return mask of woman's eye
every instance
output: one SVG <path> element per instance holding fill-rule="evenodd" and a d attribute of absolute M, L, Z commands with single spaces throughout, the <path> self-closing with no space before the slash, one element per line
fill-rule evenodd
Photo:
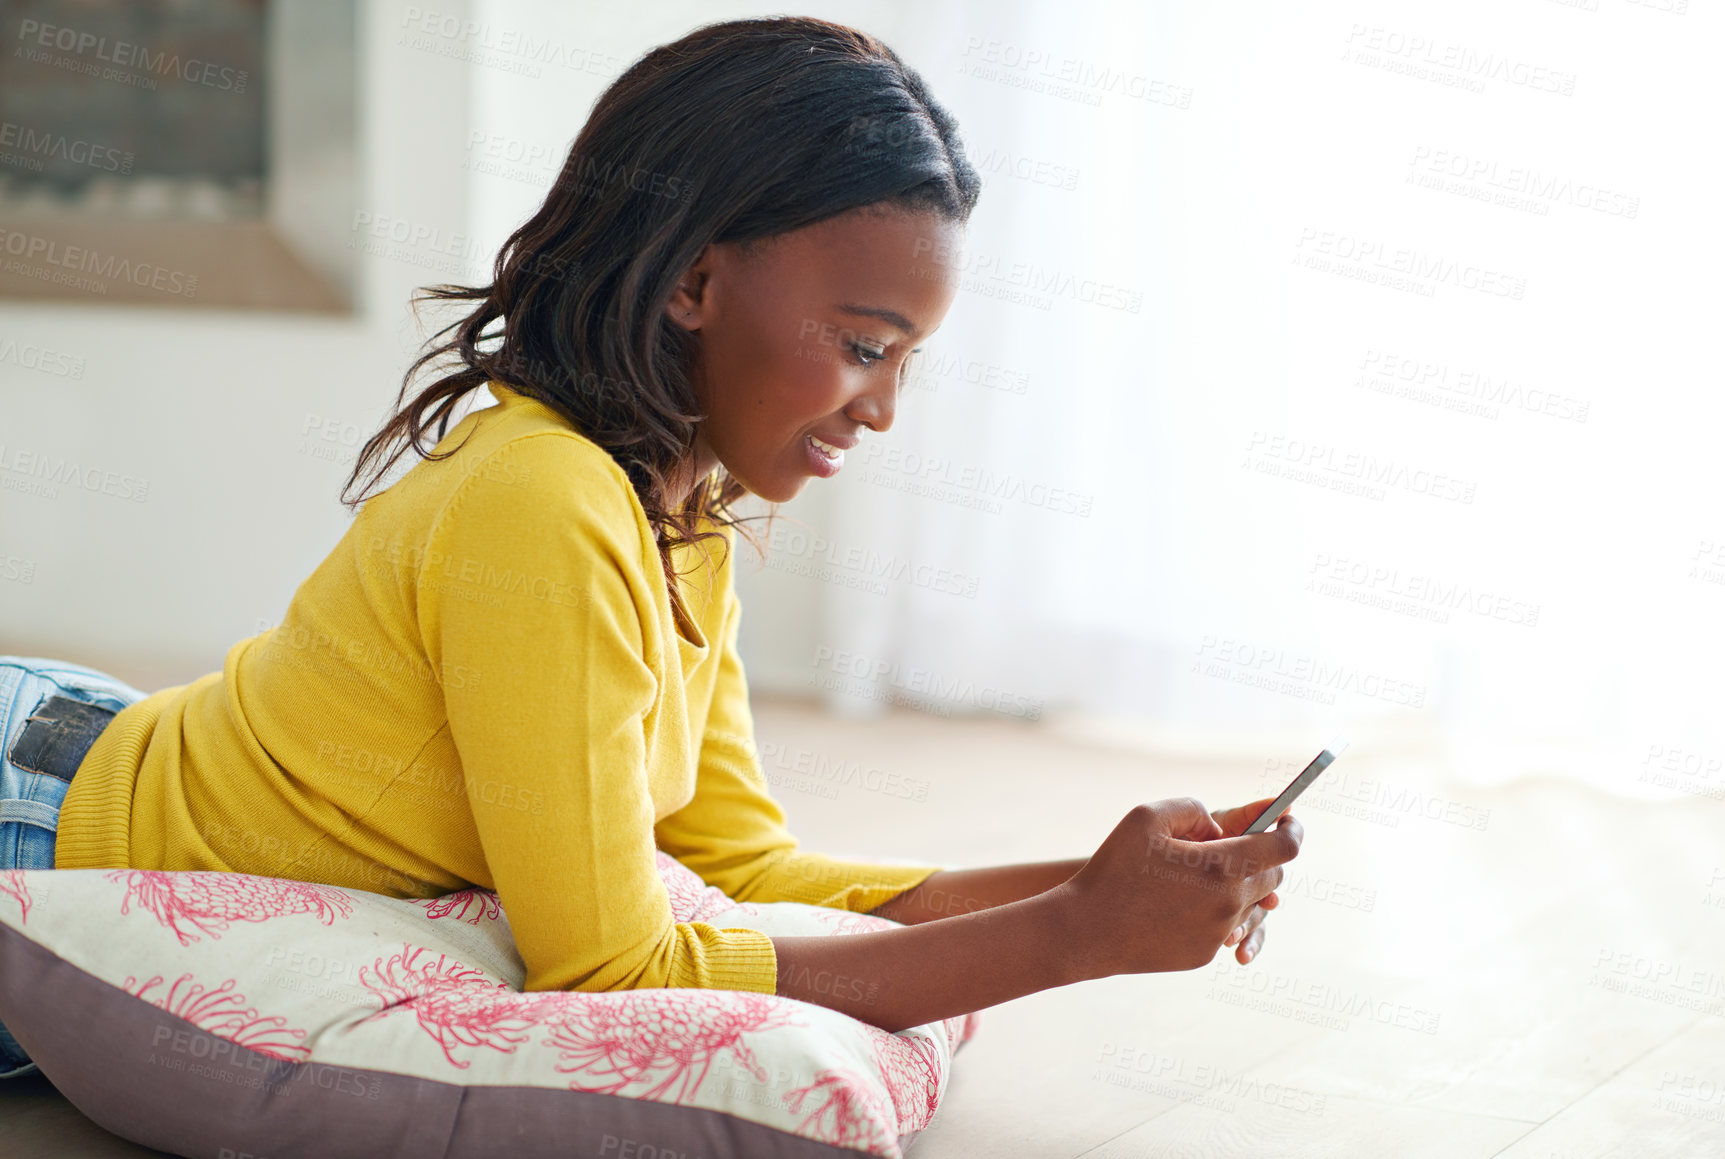
<path fill-rule="evenodd" d="M 855 354 L 859 363 L 865 366 L 871 366 L 877 362 L 884 360 L 885 350 L 867 347 L 851 342 L 850 347 Z"/>

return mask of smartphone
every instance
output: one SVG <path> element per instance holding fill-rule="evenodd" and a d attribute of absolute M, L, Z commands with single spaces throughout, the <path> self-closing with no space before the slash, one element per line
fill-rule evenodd
<path fill-rule="evenodd" d="M 1347 740 L 1339 735 L 1325 747 L 1244 832 L 1248 834 L 1263 832 L 1268 829 L 1341 753 L 1347 746 Z"/>

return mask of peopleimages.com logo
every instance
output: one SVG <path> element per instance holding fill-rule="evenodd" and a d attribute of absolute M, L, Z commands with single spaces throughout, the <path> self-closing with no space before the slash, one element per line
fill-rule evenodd
<path fill-rule="evenodd" d="M 151 79 L 136 73 L 175 77 L 188 82 L 238 94 L 246 91 L 249 72 L 168 51 L 153 51 L 147 46 L 76 29 L 25 18 L 20 23 L 18 40 L 24 42 L 14 54 L 37 63 L 46 63 L 106 79 L 134 82 Z M 104 63 L 112 68 L 50 55 L 51 50 Z M 121 70 L 137 70 L 132 74 Z M 147 87 L 154 88 L 153 80 Z"/>

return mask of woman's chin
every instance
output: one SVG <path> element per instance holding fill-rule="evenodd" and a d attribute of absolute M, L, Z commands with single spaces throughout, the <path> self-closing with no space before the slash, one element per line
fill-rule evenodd
<path fill-rule="evenodd" d="M 760 495 L 764 500 L 774 503 L 783 503 L 795 498 L 801 491 L 809 480 L 808 476 L 801 476 L 780 485 L 774 493 Z"/>
<path fill-rule="evenodd" d="M 800 475 L 788 477 L 781 476 L 762 479 L 744 479 L 733 474 L 733 476 L 752 495 L 768 503 L 780 503 L 787 502 L 798 495 L 812 476 Z"/>

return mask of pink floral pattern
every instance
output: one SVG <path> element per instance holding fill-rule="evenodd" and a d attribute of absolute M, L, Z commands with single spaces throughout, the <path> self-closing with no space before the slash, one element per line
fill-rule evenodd
<path fill-rule="evenodd" d="M 934 1043 L 926 1037 L 894 1034 L 869 1026 L 868 1031 L 875 1060 L 884 1079 L 902 1133 L 919 1131 L 929 1124 L 938 1106 L 940 1063 L 938 1051 Z"/>
<path fill-rule="evenodd" d="M 845 1068 L 823 1069 L 812 1083 L 787 1093 L 786 1100 L 792 1110 L 802 1114 L 807 1106 L 806 1116 L 798 1125 L 798 1133 L 843 1147 L 849 1147 L 877 1154 L 895 1154 L 898 1148 L 883 1124 L 890 1122 L 890 1109 L 872 1093 L 872 1085 L 867 1077 Z"/>
<path fill-rule="evenodd" d="M 441 954 L 431 961 L 427 949 L 404 944 L 403 951 L 361 969 L 359 981 L 379 998 L 383 1007 L 364 1021 L 385 1017 L 400 1009 L 412 1009 L 420 1027 L 437 1042 L 450 1064 L 464 1070 L 471 1064 L 454 1056 L 456 1046 L 485 1047 L 507 1054 L 527 1040 L 529 1031 L 540 1022 L 560 992 L 519 992 Z"/>
<path fill-rule="evenodd" d="M 284 1060 L 302 1060 L 309 1056 L 310 1049 L 296 1040 L 306 1038 L 306 1030 L 288 1028 L 284 1017 L 262 1015 L 257 1009 L 247 1006 L 244 995 L 233 991 L 237 980 L 229 978 L 216 989 L 207 991 L 188 973 L 180 976 L 162 998 L 150 997 L 147 992 L 165 981 L 159 974 L 140 984 L 135 977 L 128 975 L 123 986 L 126 991 L 194 1024 L 211 1034 L 271 1057 Z"/>
<path fill-rule="evenodd" d="M 888 919 L 869 914 L 834 911 L 840 915 L 831 923 L 834 935 L 847 935 L 868 932 L 892 927 L 898 924 Z"/>
<path fill-rule="evenodd" d="M 427 918 L 435 919 L 452 917 L 478 926 L 482 920 L 495 920 L 502 914 L 496 893 L 475 886 L 428 899 L 413 899 L 414 904 L 424 908 Z"/>
<path fill-rule="evenodd" d="M 756 1079 L 766 1081 L 766 1072 L 742 1040 L 744 1034 L 780 1027 L 807 1025 L 793 1016 L 788 1001 L 762 993 L 675 989 L 648 989 L 593 996 L 562 1011 L 545 1043 L 559 1052 L 558 1072 L 576 1074 L 570 1088 L 610 1094 L 659 1075 L 658 1083 L 637 1097 L 687 1101 L 716 1058 L 729 1052 Z"/>
<path fill-rule="evenodd" d="M 111 880 L 125 881 L 127 888 L 120 912 L 126 915 L 134 898 L 177 935 L 183 946 L 199 938 L 180 927 L 181 920 L 217 939 L 232 921 L 262 922 L 271 918 L 307 913 L 314 914 L 325 925 L 332 924 L 338 912 L 344 918 L 351 916 L 352 908 L 346 893 L 338 888 L 294 880 L 207 871 L 181 871 L 115 870 L 106 875 Z"/>
<path fill-rule="evenodd" d="M 961 1044 L 968 1041 L 976 1032 L 980 1023 L 979 1013 L 972 1012 L 961 1016 L 954 1016 L 943 1021 L 943 1025 L 949 1041 L 955 1050 Z"/>
<path fill-rule="evenodd" d="M 0 895 L 10 896 L 16 900 L 20 908 L 20 925 L 27 924 L 29 911 L 33 900 L 25 881 L 24 875 L 27 871 L 14 869 L 0 872 Z"/>

